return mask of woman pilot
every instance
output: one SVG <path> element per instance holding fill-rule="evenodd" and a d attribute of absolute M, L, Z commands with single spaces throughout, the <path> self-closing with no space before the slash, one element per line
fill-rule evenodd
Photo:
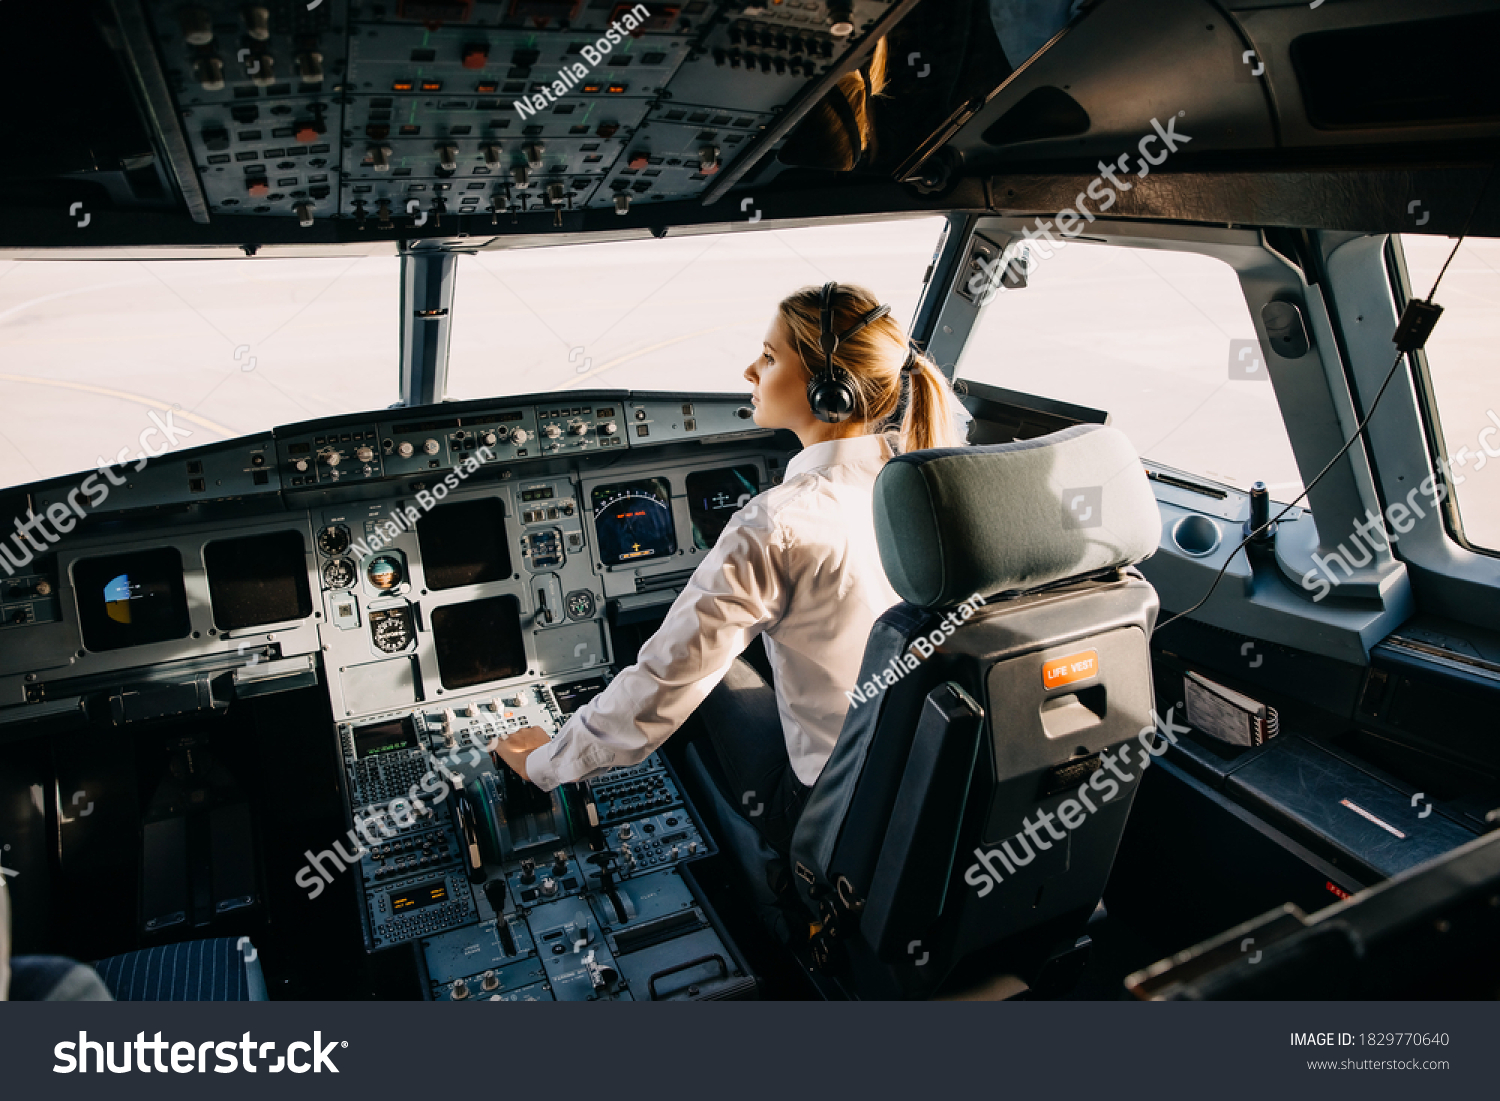
<path fill-rule="evenodd" d="M 780 302 L 757 359 L 747 370 L 757 426 L 791 430 L 804 446 L 788 463 L 782 480 L 737 511 L 638 656 L 601 694 L 577 710 L 551 741 L 539 727 L 522 728 L 495 746 L 498 758 L 545 791 L 648 757 L 697 710 L 731 792 L 769 843 L 784 854 L 811 787 L 827 762 L 841 729 L 872 625 L 899 598 L 887 581 L 877 550 L 873 519 L 873 483 L 892 452 L 962 445 L 956 426 L 965 415 L 937 366 L 915 350 L 886 307 L 861 287 L 831 283 L 799 290 Z M 774 676 L 775 719 L 764 706 L 759 723 L 744 701 L 771 696 L 757 672 L 738 656 L 761 634 Z M 890 423 L 905 393 L 906 401 L 899 427 Z"/>

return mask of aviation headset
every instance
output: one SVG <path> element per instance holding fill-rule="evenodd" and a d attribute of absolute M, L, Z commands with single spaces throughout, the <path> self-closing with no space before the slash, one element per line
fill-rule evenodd
<path fill-rule="evenodd" d="M 837 282 L 826 282 L 821 291 L 819 348 L 823 359 L 822 367 L 809 380 L 806 393 L 809 406 L 816 417 L 827 423 L 837 423 L 847 420 L 856 410 L 854 387 L 849 372 L 834 363 L 834 356 L 841 342 L 854 335 L 876 320 L 890 312 L 891 306 L 883 304 L 869 311 L 842 333 L 835 333 L 833 325 L 833 297 L 837 288 Z M 909 346 L 906 360 L 901 369 L 903 381 L 917 365 L 915 346 Z"/>

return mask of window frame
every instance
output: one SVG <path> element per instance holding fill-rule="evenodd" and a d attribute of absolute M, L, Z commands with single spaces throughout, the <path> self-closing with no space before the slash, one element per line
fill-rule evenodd
<path fill-rule="evenodd" d="M 1425 346 L 1407 354 L 1406 358 L 1416 395 L 1416 411 L 1434 473 L 1447 488 L 1447 495 L 1441 505 L 1444 531 L 1449 538 L 1468 552 L 1500 560 L 1500 548 L 1490 548 L 1474 543 L 1464 531 L 1457 490 L 1449 477 L 1449 453 L 1428 358 Z M 1415 292 L 1399 233 L 1388 234 L 1382 254 L 1384 265 L 1398 316 L 1404 311 L 1408 302 L 1422 296 Z M 1441 293 L 1437 303 L 1441 305 Z"/>

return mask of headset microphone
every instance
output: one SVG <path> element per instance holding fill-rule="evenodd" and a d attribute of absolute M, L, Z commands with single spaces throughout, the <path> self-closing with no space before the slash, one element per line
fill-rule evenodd
<path fill-rule="evenodd" d="M 821 295 L 819 346 L 823 361 L 821 369 L 812 375 L 807 386 L 807 399 L 814 416 L 827 423 L 837 423 L 847 420 L 856 410 L 854 386 L 849 373 L 834 363 L 834 356 L 841 343 L 890 311 L 890 306 L 883 304 L 865 314 L 853 325 L 842 333 L 836 334 L 833 325 L 833 298 L 838 285 L 834 282 L 824 283 Z"/>

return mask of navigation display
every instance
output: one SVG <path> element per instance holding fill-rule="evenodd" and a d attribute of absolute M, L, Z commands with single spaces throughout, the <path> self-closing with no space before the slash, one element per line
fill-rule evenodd
<path fill-rule="evenodd" d="M 212 542 L 204 546 L 203 555 L 214 621 L 220 630 L 231 630 L 305 618 L 313 613 L 304 540 L 300 532 L 290 530 Z"/>
<path fill-rule="evenodd" d="M 110 556 L 82 559 L 73 564 L 72 574 L 77 596 L 80 625 L 86 647 L 94 652 L 110 650 L 188 637 L 191 628 L 181 556 L 175 548 L 166 547 Z"/>
<path fill-rule="evenodd" d="M 694 543 L 700 550 L 713 548 L 733 514 L 745 505 L 759 492 L 758 471 L 753 464 L 689 473 L 686 479 L 686 491 L 693 528 Z"/>
<path fill-rule="evenodd" d="M 677 546 L 671 512 L 669 484 L 662 478 L 650 478 L 633 482 L 596 486 L 590 495 L 601 560 L 606 565 L 626 564 L 676 554 Z"/>

